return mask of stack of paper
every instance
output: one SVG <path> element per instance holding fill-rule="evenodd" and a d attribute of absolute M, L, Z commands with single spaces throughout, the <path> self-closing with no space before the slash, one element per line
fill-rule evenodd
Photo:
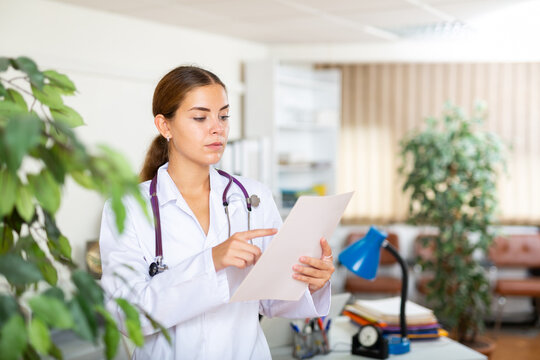
<path fill-rule="evenodd" d="M 381 327 L 386 334 L 400 334 L 400 329 L 399 324 L 400 304 L 401 300 L 400 297 L 394 297 L 377 300 L 357 300 L 354 304 L 346 306 L 344 314 L 350 317 L 352 321 L 360 325 L 364 325 L 368 323 L 374 324 Z M 442 330 L 432 310 L 419 305 L 408 300 L 405 307 L 407 328 L 410 339 L 423 339 L 436 338 L 446 333 Z"/>

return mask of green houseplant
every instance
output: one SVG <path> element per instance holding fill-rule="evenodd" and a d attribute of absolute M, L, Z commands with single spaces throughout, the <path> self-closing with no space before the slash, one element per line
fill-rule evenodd
<path fill-rule="evenodd" d="M 483 104 L 477 104 L 471 117 L 467 118 L 460 108 L 447 104 L 442 119 L 428 118 L 425 130 L 413 133 L 403 139 L 401 145 L 403 164 L 399 171 L 406 177 L 403 189 L 410 196 L 409 223 L 416 225 L 431 225 L 438 229 L 438 235 L 425 239 L 433 241 L 433 257 L 421 263 L 423 269 L 433 271 L 434 277 L 427 285 L 427 300 L 443 323 L 451 329 L 453 335 L 462 343 L 473 343 L 483 328 L 483 318 L 489 309 L 491 294 L 487 275 L 478 260 L 479 256 L 484 255 L 494 239 L 493 226 L 497 209 L 496 186 L 497 175 L 505 163 L 503 143 L 493 134 L 478 129 L 486 114 Z"/>
<path fill-rule="evenodd" d="M 40 71 L 33 60 L 26 57 L 10 58 L 0 56 L 0 300 L 0 352 L 2 359 L 37 359 L 42 355 L 48 355 L 58 359 L 62 358 L 61 352 L 51 339 L 51 329 L 70 329 L 83 339 L 97 343 L 102 336 L 106 358 L 113 358 L 119 345 L 120 335 L 117 324 L 105 307 L 105 294 L 96 281 L 86 272 L 77 269 L 71 258 L 71 245 L 56 225 L 55 216 L 61 202 L 63 185 L 70 176 L 80 185 L 111 199 L 118 229 L 122 232 L 126 215 L 121 198 L 126 195 L 134 196 L 143 206 L 144 201 L 137 187 L 138 180 L 121 155 L 102 145 L 96 153 L 92 153 L 80 142 L 72 129 L 83 124 L 83 119 L 75 110 L 64 104 L 63 97 L 76 94 L 76 87 L 68 77 L 53 70 Z M 114 299 L 125 314 L 124 326 L 131 340 L 140 347 L 143 343 L 139 313 L 145 315 L 157 329 L 167 332 L 143 311 L 124 299 Z M 70 286 L 59 286 L 58 271 L 70 271 Z"/>

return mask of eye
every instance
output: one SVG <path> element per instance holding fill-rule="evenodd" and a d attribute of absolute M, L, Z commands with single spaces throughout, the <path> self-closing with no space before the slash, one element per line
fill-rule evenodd
<path fill-rule="evenodd" d="M 221 115 L 220 118 L 221 120 L 226 121 L 229 119 L 230 115 Z"/>
<path fill-rule="evenodd" d="M 194 120 L 201 122 L 205 120 L 207 118 L 205 117 L 193 117 Z"/>

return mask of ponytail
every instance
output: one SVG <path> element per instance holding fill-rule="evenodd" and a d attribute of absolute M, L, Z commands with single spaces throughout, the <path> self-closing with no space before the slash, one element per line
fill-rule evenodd
<path fill-rule="evenodd" d="M 168 143 L 166 139 L 162 136 L 158 135 L 152 142 L 148 151 L 147 152 L 143 167 L 139 175 L 141 181 L 143 182 L 151 179 L 156 175 L 158 168 L 164 164 L 168 161 Z"/>

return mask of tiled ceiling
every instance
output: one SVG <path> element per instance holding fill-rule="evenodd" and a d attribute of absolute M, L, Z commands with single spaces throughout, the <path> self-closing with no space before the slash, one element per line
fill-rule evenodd
<path fill-rule="evenodd" d="M 440 29 L 467 28 L 468 22 L 473 18 L 509 7 L 526 0 L 55 0 L 61 2 L 121 14 L 160 23 L 192 28 L 200 30 L 268 44 L 350 42 L 387 42 L 428 33 L 439 28 L 438 35 L 443 36 Z"/>

